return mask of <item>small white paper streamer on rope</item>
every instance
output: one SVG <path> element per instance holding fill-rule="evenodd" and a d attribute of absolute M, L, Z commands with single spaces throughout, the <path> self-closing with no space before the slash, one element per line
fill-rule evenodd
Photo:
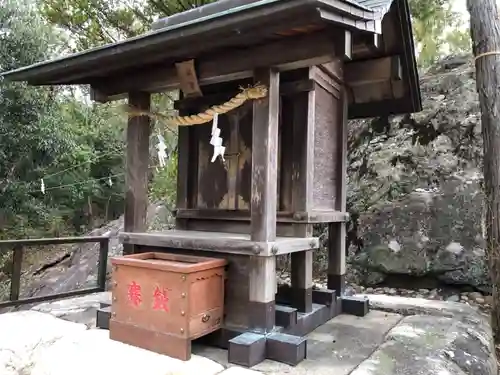
<path fill-rule="evenodd" d="M 212 164 L 217 158 L 220 155 L 223 161 L 225 161 L 224 156 L 225 151 L 225 147 L 223 146 L 222 145 L 223 140 L 220 136 L 220 130 L 218 127 L 218 115 L 219 114 L 215 113 L 213 119 L 213 120 L 210 144 L 214 146 L 214 152 L 211 160 Z"/>
<path fill-rule="evenodd" d="M 165 167 L 166 163 L 167 155 L 165 150 L 167 149 L 164 139 L 160 134 L 157 135 L 159 143 L 156 146 L 158 150 L 158 156 L 160 167 Z"/>

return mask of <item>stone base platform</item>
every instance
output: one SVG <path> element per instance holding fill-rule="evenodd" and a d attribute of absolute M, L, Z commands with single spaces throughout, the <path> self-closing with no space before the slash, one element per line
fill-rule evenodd
<path fill-rule="evenodd" d="M 279 287 L 276 298 L 281 303 L 275 307 L 276 328 L 273 332 L 264 334 L 226 326 L 214 332 L 195 341 L 208 345 L 228 350 L 228 362 L 251 368 L 266 359 L 272 360 L 295 366 L 307 357 L 307 335 L 341 313 L 348 313 L 362 317 L 368 313 L 368 299 L 355 297 L 337 297 L 335 290 L 312 290 L 312 305 L 309 312 L 298 312 L 296 308 L 291 307 L 293 297 L 293 293 L 290 287 L 285 285 Z M 111 299 L 100 302 L 100 307 L 97 313 L 97 328 L 109 329 L 111 314 Z"/>
<path fill-rule="evenodd" d="M 426 300 L 422 299 L 369 295 L 372 310 L 363 318 L 352 315 L 340 314 L 307 335 L 307 358 L 295 366 L 266 359 L 249 370 L 229 363 L 227 350 L 197 343 L 193 347 L 193 355 L 190 361 L 185 362 L 110 340 L 107 330 L 95 329 L 95 318 L 99 303 L 105 293 L 41 304 L 28 311 L 0 314 L 0 375 L 17 375 L 27 373 L 31 375 L 107 375 L 114 372 L 123 375 L 136 375 L 141 372 L 150 375 L 165 375 L 173 373 L 184 375 L 283 375 L 320 375 L 324 374 L 347 375 L 439 375 L 443 374 L 464 375 L 498 375 L 491 329 L 487 320 L 475 309 L 459 303 Z"/>

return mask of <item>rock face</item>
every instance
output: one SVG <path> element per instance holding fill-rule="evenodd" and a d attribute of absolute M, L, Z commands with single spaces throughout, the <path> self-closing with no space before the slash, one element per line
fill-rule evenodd
<path fill-rule="evenodd" d="M 349 203 L 355 219 L 349 234 L 351 275 L 355 282 L 372 285 L 387 281 L 390 276 L 413 283 L 418 278 L 469 286 L 488 291 L 489 283 L 485 263 L 482 219 L 483 205 L 481 164 L 482 148 L 479 107 L 475 84 L 474 69 L 468 57 L 447 58 L 422 76 L 421 85 L 424 108 L 422 112 L 410 115 L 352 123 L 350 136 Z"/>
<path fill-rule="evenodd" d="M 109 339 L 109 332 L 104 330 L 88 329 L 85 325 L 59 319 L 51 315 L 33 311 L 0 314 L 0 375 L 65 375 L 69 374 L 80 375 L 94 374 L 99 375 L 108 374 L 135 375 L 142 373 L 153 375 L 177 374 L 182 375 L 216 375 L 224 370 L 222 365 L 203 357 L 193 355 L 190 360 L 185 362 L 118 342 Z"/>
<path fill-rule="evenodd" d="M 428 316 L 414 315 L 405 318 L 387 334 L 386 340 L 369 359 L 361 364 L 351 375 L 362 375 L 431 374 L 445 374 L 466 375 L 471 374 L 486 375 L 496 375 L 496 360 L 490 349 L 489 337 L 482 332 L 473 331 L 470 326 L 451 318 L 443 317 L 439 318 Z"/>
<path fill-rule="evenodd" d="M 438 301 L 428 301 L 423 299 L 373 295 L 363 295 L 369 299 L 371 307 L 391 313 L 399 313 L 407 316 L 386 335 L 384 343 L 350 375 L 407 375 L 414 374 L 439 375 L 443 374 L 466 375 L 496 375 L 498 371 L 494 348 L 494 343 L 491 329 L 488 324 L 486 317 L 479 314 L 476 309 L 458 303 Z"/>

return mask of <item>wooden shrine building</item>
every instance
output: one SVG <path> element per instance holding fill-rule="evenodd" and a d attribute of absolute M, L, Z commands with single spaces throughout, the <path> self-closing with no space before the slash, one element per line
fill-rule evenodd
<path fill-rule="evenodd" d="M 219 157 L 213 163 L 211 139 L 212 121 L 178 128 L 178 165 L 176 230 L 152 233 L 145 230 L 150 157 L 151 120 L 149 116 L 130 115 L 127 133 L 127 152 L 125 229 L 121 236 L 127 254 L 150 252 L 223 259 L 227 262 L 223 312 L 213 324 L 205 313 L 202 322 L 217 325 L 205 339 L 229 349 L 230 362 L 251 366 L 266 358 L 296 364 L 306 356 L 305 335 L 339 313 L 367 314 L 368 301 L 344 295 L 346 199 L 347 120 L 420 111 L 421 103 L 407 0 L 221 0 L 157 21 L 150 32 L 130 39 L 1 74 L 6 80 L 27 82 L 32 85 L 90 85 L 94 101 L 103 102 L 124 98 L 137 110 L 149 111 L 151 93 L 181 89 L 181 98 L 174 104 L 180 116 L 196 115 L 230 100 L 243 88 L 258 83 L 266 88 L 266 94 L 218 117 L 218 126 L 225 151 L 225 162 Z M 316 223 L 329 223 L 328 290 L 313 290 L 312 277 L 313 252 L 321 246 L 311 230 Z M 276 255 L 291 254 L 291 287 L 276 287 Z M 181 333 L 164 335 L 185 349 L 178 357 L 189 357 L 191 339 L 198 337 L 181 329 Z M 145 342 L 159 337 L 146 329 L 135 333 Z M 111 305 L 111 331 L 121 317 Z M 162 351 L 159 340 L 151 349 Z"/>

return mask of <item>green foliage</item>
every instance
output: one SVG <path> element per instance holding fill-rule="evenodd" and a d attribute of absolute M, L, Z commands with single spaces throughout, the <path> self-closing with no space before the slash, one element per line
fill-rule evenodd
<path fill-rule="evenodd" d="M 132 2 L 121 0 L 43 0 L 41 7 L 42 13 L 50 23 L 57 25 L 70 32 L 76 49 L 80 50 L 117 41 L 121 39 L 131 37 L 149 30 L 151 24 L 159 17 L 167 16 L 209 3 L 216 0 L 190 0 L 186 1 L 176 0 L 147 0 L 143 2 Z"/>
<path fill-rule="evenodd" d="M 412 17 L 413 33 L 419 52 L 418 59 L 419 65 L 426 67 L 434 63 L 444 55 L 451 53 L 459 53 L 470 51 L 470 41 L 464 21 L 460 15 L 452 9 L 453 0 L 410 0 L 410 5 Z"/>
<path fill-rule="evenodd" d="M 117 179 L 112 186 L 107 185 L 107 176 L 123 172 L 123 145 L 121 129 L 110 106 L 91 107 L 59 89 L 36 88 L 17 83 L 0 82 L 0 193 L 0 238 L 10 237 L 25 237 L 45 235 L 58 235 L 77 232 L 94 224 L 94 217 L 115 215 L 121 212 L 123 184 L 123 178 Z M 10 70 L 49 58 L 59 42 L 58 36 L 53 33 L 39 16 L 31 3 L 8 0 L 0 9 L 0 70 Z M 42 194 L 40 187 L 42 177 L 46 186 L 46 194 Z"/>
<path fill-rule="evenodd" d="M 50 23 L 58 26 L 70 32 L 74 50 L 80 50 L 101 45 L 137 35 L 149 30 L 154 20 L 209 3 L 216 0 L 169 0 L 159 1 L 155 0 L 133 3 L 122 0 L 43 0 L 41 7 L 42 13 Z M 419 54 L 418 59 L 420 66 L 429 66 L 445 54 L 462 52 L 470 50 L 470 42 L 464 22 L 460 14 L 452 10 L 452 4 L 454 0 L 409 0 L 412 15 L 414 36 Z"/>

